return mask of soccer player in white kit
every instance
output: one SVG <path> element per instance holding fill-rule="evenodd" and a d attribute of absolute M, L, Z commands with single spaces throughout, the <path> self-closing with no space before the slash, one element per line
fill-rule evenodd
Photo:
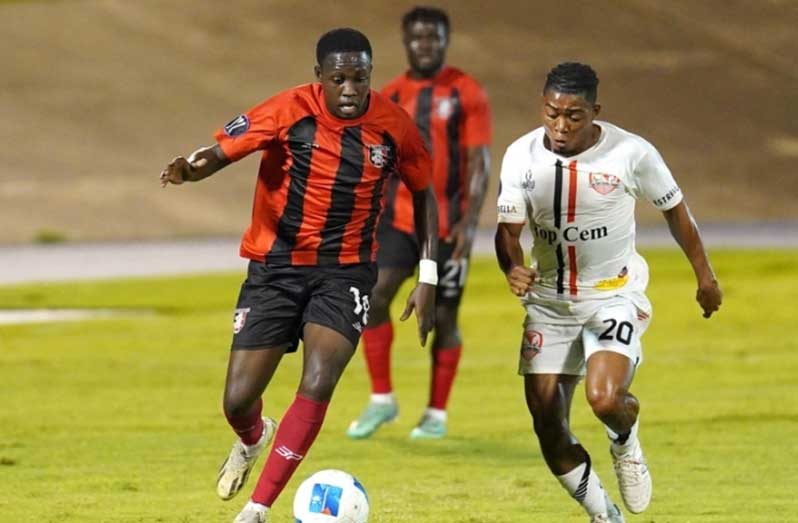
<path fill-rule="evenodd" d="M 637 199 L 647 200 L 663 213 L 672 233 L 694 269 L 698 285 L 697 300 L 707 318 L 720 307 L 722 295 L 695 224 L 679 188 L 659 153 L 648 141 L 609 123 L 595 120 L 601 108 L 596 102 L 598 79 L 591 66 L 564 62 L 549 72 L 542 94 L 542 126 L 519 138 L 507 148 L 502 165 L 495 244 L 497 257 L 512 292 L 521 298 L 527 312 L 519 359 L 519 374 L 523 375 L 527 403 L 546 464 L 571 496 L 585 508 L 593 523 L 624 521 L 622 513 L 606 494 L 586 452 L 569 429 L 570 407 L 576 385 L 584 375 L 587 399 L 595 415 L 601 420 L 611 441 L 610 449 L 622 499 L 629 512 L 638 513 L 646 509 L 651 499 L 652 482 L 638 437 L 639 401 L 629 391 L 637 366 L 643 361 L 640 339 L 652 315 L 651 305 L 645 295 L 649 268 L 635 249 L 634 205 Z M 526 266 L 520 237 L 527 222 L 533 234 L 532 267 Z"/>

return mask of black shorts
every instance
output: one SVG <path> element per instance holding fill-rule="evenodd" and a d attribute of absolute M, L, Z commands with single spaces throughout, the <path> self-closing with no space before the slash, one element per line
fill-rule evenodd
<path fill-rule="evenodd" d="M 377 255 L 379 267 L 387 267 L 407 269 L 413 271 L 418 264 L 420 258 L 418 242 L 416 236 L 399 230 L 388 224 L 380 224 L 377 235 L 379 246 Z M 437 264 L 439 280 L 436 291 L 436 299 L 437 303 L 458 307 L 463 294 L 468 272 L 468 258 L 462 258 L 456 261 L 451 259 L 455 247 L 453 243 L 440 240 Z"/>
<path fill-rule="evenodd" d="M 304 266 L 276 266 L 250 261 L 247 277 L 242 285 L 234 317 L 232 349 L 250 349 L 258 347 L 288 347 L 287 353 L 296 351 L 304 324 L 310 322 L 330 328 L 342 334 L 356 347 L 362 331 L 368 321 L 369 295 L 376 281 L 377 271 L 376 264 L 355 264 L 330 267 Z"/>

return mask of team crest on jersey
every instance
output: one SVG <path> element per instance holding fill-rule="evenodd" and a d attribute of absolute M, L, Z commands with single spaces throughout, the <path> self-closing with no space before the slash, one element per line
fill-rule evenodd
<path fill-rule="evenodd" d="M 524 333 L 524 338 L 521 349 L 521 354 L 524 359 L 528 361 L 532 360 L 537 355 L 541 352 L 543 343 L 543 336 L 541 332 L 534 330 L 529 330 Z"/>
<path fill-rule="evenodd" d="M 615 190 L 620 185 L 620 179 L 616 176 L 603 173 L 594 173 L 590 172 L 590 186 L 597 192 L 603 195 L 607 195 Z"/>
<path fill-rule="evenodd" d="M 238 334 L 244 327 L 246 322 L 247 316 L 251 309 L 249 308 L 240 308 L 235 310 L 234 318 L 233 323 L 233 330 L 234 334 Z"/>
<path fill-rule="evenodd" d="M 250 120 L 247 116 L 242 114 L 235 118 L 229 122 L 224 126 L 224 130 L 227 135 L 231 137 L 235 137 L 245 133 L 249 128 L 250 124 Z"/>
<path fill-rule="evenodd" d="M 391 147 L 387 145 L 382 144 L 380 145 L 368 145 L 369 151 L 369 160 L 375 167 L 382 168 L 386 167 L 389 164 L 391 156 Z"/>

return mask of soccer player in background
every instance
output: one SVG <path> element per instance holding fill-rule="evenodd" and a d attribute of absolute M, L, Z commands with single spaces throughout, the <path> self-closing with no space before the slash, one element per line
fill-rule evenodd
<path fill-rule="evenodd" d="M 252 497 L 236 519 L 236 523 L 265 523 L 269 510 L 313 443 L 321 427 L 335 386 L 354 352 L 362 329 L 368 321 L 369 297 L 377 276 L 375 233 L 389 176 L 400 179 L 412 196 L 423 268 L 401 319 L 406 319 L 415 308 L 422 346 L 434 322 L 437 245 L 437 211 L 431 186 L 431 164 L 420 134 L 407 113 L 370 88 L 372 57 L 370 42 L 362 33 L 351 29 L 337 29 L 324 34 L 317 43 L 315 74 L 318 82 L 286 90 L 241 115 L 216 132 L 217 144 L 173 160 L 160 175 L 163 186 L 201 180 L 252 152 L 262 151 L 251 224 L 242 239 L 241 255 L 251 260 L 234 315 L 232 344 L 224 394 L 224 414 L 238 437 L 218 476 L 217 493 L 224 500 L 230 499 L 241 490 L 255 461 L 273 437 L 274 443 Z M 303 339 L 303 372 L 297 395 L 277 427 L 274 420 L 262 416 L 262 396 L 284 353 L 296 351 L 299 339 Z"/>
<path fill-rule="evenodd" d="M 438 264 L 437 311 L 431 354 L 431 382 L 427 407 L 410 436 L 415 439 L 441 438 L 446 435 L 447 403 L 460 359 L 462 344 L 458 323 L 458 311 L 468 271 L 468 261 L 489 178 L 490 110 L 485 92 L 473 78 L 458 69 L 444 64 L 450 35 L 450 24 L 446 13 L 437 8 L 417 7 L 405 14 L 402 20 L 403 40 L 410 68 L 383 88 L 382 93 L 405 109 L 414 119 L 432 155 L 434 186 L 438 204 L 440 245 Z M 388 184 L 386 208 L 378 230 L 379 249 L 378 254 L 379 275 L 372 296 L 369 327 L 363 333 L 364 352 L 371 381 L 371 397 L 367 407 L 360 417 L 350 425 L 347 434 L 353 438 L 368 438 L 384 423 L 392 420 L 398 415 L 398 404 L 393 392 L 390 366 L 393 329 L 389 308 L 402 283 L 412 275 L 421 256 L 414 226 L 411 192 L 394 177 Z"/>
<path fill-rule="evenodd" d="M 635 248 L 634 200 L 645 199 L 663 212 L 671 232 L 691 264 L 697 280 L 697 300 L 707 319 L 720 307 L 722 295 L 694 221 L 675 180 L 657 150 L 646 140 L 607 122 L 595 120 L 601 108 L 596 102 L 598 79 L 590 66 L 576 63 L 562 63 L 549 72 L 542 94 L 542 126 L 518 139 L 506 151 L 502 166 L 495 245 L 497 258 L 512 292 L 520 297 L 527 312 L 519 357 L 519 374 L 523 375 L 527 404 L 546 464 L 568 492 L 587 511 L 593 523 L 625 521 L 619 508 L 611 502 L 591 464 L 590 456 L 569 430 L 570 407 L 577 382 L 584 376 L 588 405 L 605 426 L 622 499 L 630 512 L 641 513 L 650 504 L 652 482 L 639 439 L 639 400 L 628 391 L 642 358 L 641 339 L 653 312 L 645 293 L 648 280 L 648 267 Z M 532 249 L 533 267 L 526 266 L 519 236 L 528 221 L 534 240 Z"/>

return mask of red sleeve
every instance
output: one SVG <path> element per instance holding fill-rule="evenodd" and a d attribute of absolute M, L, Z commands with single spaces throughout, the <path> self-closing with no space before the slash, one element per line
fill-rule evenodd
<path fill-rule="evenodd" d="M 471 80 L 463 84 L 462 88 L 464 115 L 461 143 L 462 147 L 473 147 L 490 144 L 492 139 L 491 116 L 490 106 L 487 95 L 480 85 L 474 81 Z"/>
<path fill-rule="evenodd" d="M 398 169 L 400 177 L 404 184 L 413 192 L 426 189 L 431 184 L 432 170 L 432 162 L 423 140 L 416 126 L 401 110 L 406 120 L 404 137 L 399 145 L 398 158 Z"/>
<path fill-rule="evenodd" d="M 277 137 L 279 131 L 276 116 L 280 101 L 275 97 L 264 102 L 254 107 L 247 112 L 238 116 L 216 131 L 214 137 L 229 160 L 236 161 L 248 155 L 257 150 L 264 149 L 273 140 Z"/>

